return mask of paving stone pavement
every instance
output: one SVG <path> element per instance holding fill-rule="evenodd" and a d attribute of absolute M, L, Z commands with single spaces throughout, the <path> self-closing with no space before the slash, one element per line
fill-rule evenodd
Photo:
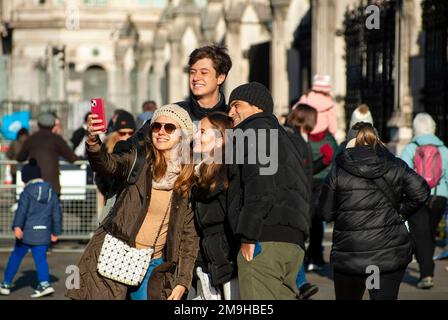
<path fill-rule="evenodd" d="M 444 268 L 448 268 L 448 260 L 436 261 L 435 280 L 435 287 L 430 290 L 420 290 L 415 287 L 418 280 L 418 267 L 415 262 L 410 264 L 406 275 L 400 289 L 399 299 L 406 300 L 448 300 L 448 271 Z M 64 299 L 65 283 L 68 274 L 65 273 L 67 266 L 76 264 L 80 257 L 83 246 L 78 244 L 72 245 L 63 244 L 65 245 L 57 245 L 48 255 L 48 261 L 50 268 L 51 281 L 56 292 L 52 295 L 47 297 L 38 298 L 44 300 L 57 300 Z M 24 259 L 14 281 L 14 288 L 10 296 L 0 296 L 0 300 L 28 300 L 33 292 L 33 287 L 37 285 L 37 276 L 31 254 L 29 253 Z M 312 298 L 315 300 L 335 300 L 331 267 L 327 265 L 322 272 L 311 272 L 307 273 L 308 281 L 319 286 L 319 292 Z M 3 248 L 0 252 L 0 278 L 2 279 L 9 255 L 9 250 Z M 325 256 L 328 260 L 330 246 L 325 246 Z M 436 253 L 443 251 L 439 247 Z M 367 292 L 363 298 L 368 299 Z"/>

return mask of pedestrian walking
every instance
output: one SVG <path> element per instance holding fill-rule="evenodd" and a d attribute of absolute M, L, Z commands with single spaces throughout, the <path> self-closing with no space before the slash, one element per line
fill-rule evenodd
<path fill-rule="evenodd" d="M 313 161 L 313 157 L 311 147 L 309 143 L 309 136 L 317 122 L 317 110 L 306 104 L 298 104 L 291 112 L 288 116 L 285 128 L 290 135 L 293 141 L 297 145 L 297 149 L 301 155 L 305 166 L 308 180 L 307 185 L 310 193 L 312 192 L 313 174 L 316 174 L 323 170 L 331 163 L 332 159 L 331 153 L 325 153 L 319 158 Z M 304 264 L 302 264 L 297 277 L 296 283 L 300 293 L 300 299 L 307 299 L 309 298 L 318 292 L 318 287 L 308 282 L 306 277 Z M 311 222 L 312 210 L 309 211 L 309 219 Z"/>
<path fill-rule="evenodd" d="M 353 127 L 358 131 L 356 138 L 349 141 L 345 150 L 337 156 L 336 161 L 325 181 L 318 203 L 323 217 L 327 222 L 334 221 L 331 261 L 334 271 L 334 285 L 337 300 L 361 300 L 366 289 L 366 279 L 375 269 L 380 280 L 372 287 L 367 288 L 371 299 L 376 300 L 395 300 L 398 296 L 400 284 L 406 269 L 412 258 L 412 247 L 409 235 L 404 222 L 421 208 L 429 196 L 429 187 L 422 177 L 415 173 L 405 162 L 391 154 L 384 146 L 371 124 L 360 122 Z"/>
<path fill-rule="evenodd" d="M 312 89 L 308 92 L 301 96 L 298 103 L 293 108 L 293 109 L 300 103 L 309 105 L 317 110 L 317 120 L 314 128 L 309 135 L 309 143 L 311 147 L 314 161 L 324 156 L 327 159 L 332 157 L 337 148 L 337 143 L 334 137 L 337 131 L 337 122 L 334 103 L 331 93 L 331 77 L 328 75 L 314 75 Z M 309 271 L 315 270 L 316 271 L 322 270 L 326 263 L 323 254 L 324 249 L 322 244 L 324 236 L 324 231 L 325 225 L 320 216 L 319 212 L 320 208 L 315 207 L 313 211 L 310 234 L 309 245 L 306 252 L 305 261 L 306 269 Z M 313 175 L 313 183 L 312 192 L 313 198 L 312 203 L 315 204 L 324 180 L 330 169 L 328 165 L 326 168 Z"/>
<path fill-rule="evenodd" d="M 333 137 L 337 131 L 337 120 L 335 110 L 334 101 L 331 95 L 331 77 L 328 75 L 320 75 L 318 74 L 314 76 L 311 90 L 302 95 L 299 100 L 293 108 L 300 103 L 309 105 L 316 109 L 318 113 L 316 126 L 310 134 L 317 134 L 328 130 Z"/>
<path fill-rule="evenodd" d="M 29 163 L 22 168 L 22 180 L 26 185 L 20 196 L 18 208 L 13 223 L 13 228 L 16 239 L 14 249 L 9 259 L 5 272 L 3 281 L 0 285 L 0 294 L 5 295 L 10 294 L 14 278 L 24 257 L 28 251 L 32 252 L 33 258 L 36 266 L 38 279 L 38 286 L 34 293 L 30 297 L 35 298 L 46 296 L 55 292 L 50 283 L 49 267 L 47 260 L 47 250 L 51 242 L 56 242 L 62 230 L 62 213 L 57 196 L 51 185 L 43 180 L 40 168 L 35 159 L 30 159 Z"/>
<path fill-rule="evenodd" d="M 72 150 L 60 135 L 53 133 L 52 130 L 56 123 L 56 119 L 52 113 L 41 113 L 38 118 L 38 124 L 39 130 L 28 138 L 24 143 L 19 153 L 16 157 L 17 161 L 25 161 L 32 158 L 36 159 L 42 171 L 42 179 L 52 185 L 52 187 L 59 197 L 61 190 L 59 178 L 60 173 L 59 160 L 60 156 L 67 161 L 72 163 L 80 158 L 76 156 Z"/>
<path fill-rule="evenodd" d="M 417 287 L 421 289 L 431 289 L 434 285 L 434 271 L 435 265 L 433 259 L 436 243 L 437 229 L 445 211 L 447 205 L 448 191 L 448 149 L 440 139 L 435 135 L 436 127 L 435 122 L 429 114 L 425 113 L 418 113 L 413 122 L 414 136 L 410 143 L 404 148 L 401 157 L 406 163 L 425 179 L 431 188 L 431 196 L 428 202 L 414 215 L 409 220 L 410 233 L 415 250 L 415 255 L 419 265 L 420 277 Z"/>

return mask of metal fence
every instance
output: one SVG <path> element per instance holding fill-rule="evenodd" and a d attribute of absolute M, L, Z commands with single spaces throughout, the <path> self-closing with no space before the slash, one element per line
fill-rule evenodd
<path fill-rule="evenodd" d="M 63 214 L 63 229 L 59 239 L 89 239 L 98 226 L 98 213 L 101 209 L 102 200 L 95 184 L 87 184 L 88 166 L 88 162 L 84 161 L 80 161 L 73 164 L 69 164 L 61 161 L 61 191 L 60 202 Z M 11 166 L 17 166 L 19 170 L 22 164 L 12 161 L 0 161 L 0 170 L 2 179 L 0 182 L 0 239 L 13 238 L 14 236 L 11 229 L 19 197 L 23 189 L 23 183 L 21 183 L 20 172 L 18 169 L 16 178 L 17 184 L 9 183 L 10 177 Z"/>

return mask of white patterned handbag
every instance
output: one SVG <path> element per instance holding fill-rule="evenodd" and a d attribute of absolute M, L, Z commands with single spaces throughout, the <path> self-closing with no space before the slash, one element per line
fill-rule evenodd
<path fill-rule="evenodd" d="M 136 286 L 140 284 L 145 276 L 150 263 L 154 248 L 142 249 L 133 248 L 122 241 L 108 234 L 106 234 L 102 247 L 97 266 L 98 272 L 104 277 L 132 286 Z"/>
<path fill-rule="evenodd" d="M 106 234 L 97 263 L 97 269 L 100 274 L 105 277 L 130 286 L 138 286 L 143 280 L 147 272 L 155 246 L 159 237 L 170 207 L 171 199 L 170 199 L 165 215 L 154 242 L 153 246 L 147 249 L 139 249 L 131 247 L 127 244 L 109 234 Z"/>

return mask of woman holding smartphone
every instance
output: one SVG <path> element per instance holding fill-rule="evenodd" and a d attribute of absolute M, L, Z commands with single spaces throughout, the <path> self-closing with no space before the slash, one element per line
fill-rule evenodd
<path fill-rule="evenodd" d="M 195 229 L 193 213 L 188 204 L 189 192 L 193 183 L 194 171 L 189 147 L 193 131 L 193 124 L 187 112 L 176 104 L 170 104 L 157 109 L 151 121 L 151 130 L 143 150 L 146 154 L 146 161 L 135 184 L 128 184 L 118 197 L 114 206 L 102 223 L 89 243 L 78 265 L 80 272 L 80 289 L 67 290 L 67 297 L 74 299 L 124 299 L 128 298 L 136 300 L 157 299 L 180 300 L 190 286 L 193 269 L 198 250 L 198 237 Z M 136 286 L 129 286 L 102 276 L 97 271 L 98 259 L 106 234 L 110 235 L 124 242 L 131 247 L 145 250 L 151 246 L 154 250 L 151 261 L 143 280 Z M 93 170 L 103 175 L 112 175 L 117 179 L 126 180 L 137 157 L 135 148 L 126 153 L 116 154 L 109 154 L 105 148 L 100 146 L 98 136 L 104 129 L 102 122 L 93 114 L 89 117 L 87 145 L 88 158 Z"/>

